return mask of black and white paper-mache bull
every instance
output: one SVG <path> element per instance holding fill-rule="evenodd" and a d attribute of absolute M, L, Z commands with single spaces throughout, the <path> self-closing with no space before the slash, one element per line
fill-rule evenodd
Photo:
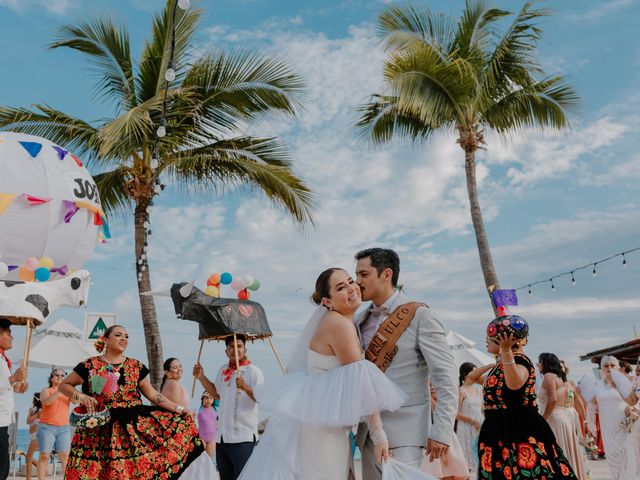
<path fill-rule="evenodd" d="M 63 306 L 78 307 L 87 303 L 91 280 L 90 273 L 85 270 L 79 270 L 60 279 L 41 283 L 6 280 L 0 280 L 0 318 L 8 320 L 15 325 L 27 325 L 23 366 L 28 364 L 31 339 L 34 327 L 43 324 L 52 312 Z"/>
<path fill-rule="evenodd" d="M 193 281 L 173 284 L 169 291 L 153 291 L 146 294 L 171 297 L 177 318 L 196 322 L 199 326 L 199 333 L 198 338 L 201 342 L 198 357 L 199 362 L 205 340 L 223 340 L 230 336 L 243 335 L 249 340 L 267 339 L 283 373 L 286 370 L 271 339 L 272 335 L 263 306 L 255 301 L 213 297 L 206 294 L 195 286 Z"/>

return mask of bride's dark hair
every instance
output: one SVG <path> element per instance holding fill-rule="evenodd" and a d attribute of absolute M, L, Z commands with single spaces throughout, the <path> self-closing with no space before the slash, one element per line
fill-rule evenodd
<path fill-rule="evenodd" d="M 322 298 L 330 298 L 330 287 L 329 283 L 330 279 L 334 272 L 339 270 L 343 270 L 342 268 L 332 267 L 322 272 L 317 278 L 315 286 L 315 290 L 311 298 L 316 305 L 320 305 L 322 301 Z"/>

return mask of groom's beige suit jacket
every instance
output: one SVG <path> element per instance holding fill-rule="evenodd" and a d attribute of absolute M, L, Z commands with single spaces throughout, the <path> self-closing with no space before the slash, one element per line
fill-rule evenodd
<path fill-rule="evenodd" d="M 400 409 L 394 412 L 382 412 L 381 416 L 384 429 L 388 437 L 390 448 L 414 446 L 425 447 L 427 437 L 450 446 L 454 423 L 458 407 L 458 375 L 453 356 L 448 345 L 444 329 L 428 307 L 419 307 L 413 320 L 397 342 L 398 351 L 385 373 L 390 379 L 408 395 L 408 399 Z M 389 309 L 389 314 L 399 306 L 411 301 L 401 291 Z M 356 440 L 357 445 L 362 447 L 367 437 L 367 429 L 365 424 L 360 424 Z M 360 328 L 367 320 L 370 308 L 355 318 L 355 322 L 360 338 L 362 338 Z M 436 407 L 432 416 L 429 386 L 429 378 L 435 388 L 437 395 Z"/>

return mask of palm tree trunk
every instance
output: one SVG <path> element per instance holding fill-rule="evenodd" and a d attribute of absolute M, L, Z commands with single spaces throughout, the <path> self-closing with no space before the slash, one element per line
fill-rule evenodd
<path fill-rule="evenodd" d="M 500 288 L 498 279 L 493 260 L 477 194 L 476 173 L 475 156 L 476 148 L 471 147 L 464 149 L 465 153 L 465 163 L 467 187 L 472 221 L 474 229 L 482 271 L 494 314 L 496 313 L 496 308 L 491 295 L 492 286 L 495 290 Z"/>
<path fill-rule="evenodd" d="M 141 295 L 141 293 L 151 291 L 150 272 L 148 264 L 144 271 L 140 271 L 141 275 L 138 281 L 138 288 L 142 320 L 144 330 L 145 340 L 152 385 L 158 390 L 163 373 L 163 352 L 160 334 L 157 319 L 155 304 L 152 296 L 148 295 Z M 134 216 L 135 226 L 135 250 L 136 264 L 139 272 L 139 266 L 137 262 L 143 252 L 145 237 L 145 232 L 144 223 L 146 219 L 146 209 L 148 205 L 148 200 L 142 197 L 136 205 Z"/>

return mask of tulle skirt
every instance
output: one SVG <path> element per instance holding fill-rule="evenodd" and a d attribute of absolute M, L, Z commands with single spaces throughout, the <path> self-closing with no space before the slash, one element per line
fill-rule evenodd
<path fill-rule="evenodd" d="M 254 391 L 261 408 L 273 413 L 258 444 L 238 480 L 346 480 L 349 471 L 350 459 L 348 439 L 348 429 L 365 417 L 377 411 L 395 410 L 401 407 L 406 400 L 406 395 L 374 365 L 365 360 L 334 368 L 322 373 L 295 372 L 258 386 Z"/>

